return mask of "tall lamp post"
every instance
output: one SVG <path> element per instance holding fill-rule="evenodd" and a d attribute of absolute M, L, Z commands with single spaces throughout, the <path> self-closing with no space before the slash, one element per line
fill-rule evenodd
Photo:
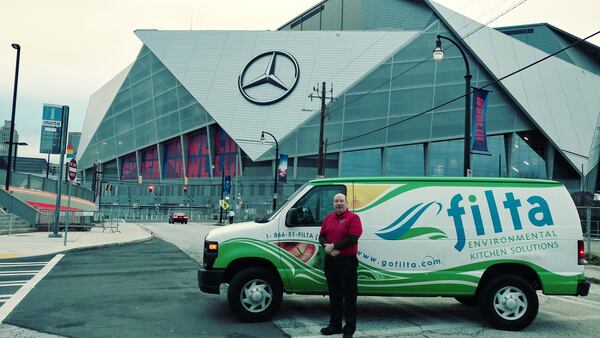
<path fill-rule="evenodd" d="M 221 183 L 221 195 L 220 200 L 222 204 L 224 200 L 224 177 L 225 179 L 224 170 L 224 165 L 220 162 L 219 162 L 221 169 L 222 182 Z M 219 223 L 223 223 L 223 208 L 221 203 L 219 206 L 220 213 L 219 211 Z M 213 163 L 212 168 L 213 166 L 213 170 L 215 169 L 215 165 Z"/>
<path fill-rule="evenodd" d="M 19 69 L 20 57 L 20 45 L 16 43 L 11 43 L 11 47 L 17 50 L 16 63 L 15 77 L 13 95 L 12 109 L 10 130 L 9 139 L 7 166 L 6 180 L 5 185 L 5 190 L 8 191 L 11 180 L 11 171 L 12 149 L 14 130 L 15 122 L 16 100 L 17 96 L 18 80 Z"/>
<path fill-rule="evenodd" d="M 275 160 L 274 181 L 273 200 L 272 204 L 272 208 L 273 212 L 276 210 L 277 200 L 277 190 L 278 170 L 279 150 L 278 143 L 277 139 L 271 133 L 264 131 L 262 131 L 260 140 L 264 145 L 265 139 L 264 135 L 266 134 L 271 136 L 275 142 L 276 147 Z"/>
<path fill-rule="evenodd" d="M 463 176 L 469 176 L 470 168 L 470 143 L 471 123 L 470 118 L 471 78 L 472 78 L 469 65 L 468 60 L 461 46 L 452 39 L 441 35 L 437 35 L 436 45 L 433 51 L 433 57 L 435 61 L 441 61 L 445 55 L 441 45 L 441 39 L 447 40 L 457 47 L 463 58 L 466 67 L 465 82 L 465 115 L 464 138 L 464 157 Z"/>

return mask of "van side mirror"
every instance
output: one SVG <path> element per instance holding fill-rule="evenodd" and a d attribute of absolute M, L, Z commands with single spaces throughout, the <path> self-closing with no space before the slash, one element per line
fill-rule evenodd
<path fill-rule="evenodd" d="M 286 216 L 286 225 L 290 226 L 294 226 L 299 224 L 298 221 L 298 211 L 302 208 L 291 208 L 288 212 Z"/>
<path fill-rule="evenodd" d="M 305 207 L 297 207 L 295 208 L 291 208 L 288 212 L 286 216 L 286 225 L 291 226 L 308 225 L 312 225 L 316 222 L 309 208 Z"/>

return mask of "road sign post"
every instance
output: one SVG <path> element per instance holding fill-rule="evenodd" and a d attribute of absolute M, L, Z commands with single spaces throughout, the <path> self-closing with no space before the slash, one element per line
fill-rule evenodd
<path fill-rule="evenodd" d="M 59 227 L 60 215 L 61 194 L 62 186 L 62 180 L 64 161 L 64 156 L 66 145 L 66 137 L 68 129 L 69 110 L 69 106 L 62 106 L 61 113 L 61 117 L 60 140 L 59 138 L 60 148 L 59 173 L 57 183 L 57 191 L 55 211 L 55 219 L 53 232 L 49 234 L 49 238 L 58 238 L 62 237 L 58 232 Z"/>
<path fill-rule="evenodd" d="M 69 181 L 68 188 L 68 200 L 66 214 L 65 230 L 64 241 L 64 246 L 66 246 L 67 242 L 68 226 L 69 228 L 70 217 L 71 189 L 71 185 L 76 181 L 77 175 L 77 161 L 74 159 L 70 159 L 68 166 L 68 177 Z"/>

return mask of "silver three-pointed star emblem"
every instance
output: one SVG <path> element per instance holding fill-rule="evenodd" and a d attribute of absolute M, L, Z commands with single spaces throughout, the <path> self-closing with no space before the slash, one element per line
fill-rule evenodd
<path fill-rule="evenodd" d="M 244 67 L 238 79 L 238 86 L 241 93 L 247 100 L 256 104 L 270 104 L 275 103 L 281 100 L 291 93 L 298 81 L 299 77 L 299 67 L 295 58 L 287 52 L 275 50 L 276 51 L 268 51 L 260 54 L 251 59 Z M 249 69 L 257 62 L 264 59 L 268 61 L 265 71 L 250 81 L 246 82 L 245 76 Z M 277 74 L 276 62 L 278 57 L 287 59 L 286 65 L 290 65 L 294 69 L 289 69 L 287 73 L 291 74 L 291 78 L 281 79 Z M 267 96 L 248 93 L 253 89 L 259 87 L 267 89 L 266 86 L 277 88 L 277 90 L 268 91 L 269 95 Z"/>

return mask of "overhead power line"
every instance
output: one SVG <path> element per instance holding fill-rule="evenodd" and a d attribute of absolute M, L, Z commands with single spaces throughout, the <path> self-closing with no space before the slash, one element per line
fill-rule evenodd
<path fill-rule="evenodd" d="M 431 60 L 432 56 L 424 59 L 419 62 L 403 72 L 398 74 L 390 79 L 385 81 L 378 85 L 372 88 L 366 92 L 358 95 L 348 101 L 346 101 L 343 105 L 332 110 L 328 110 L 329 117 L 333 113 L 358 100 L 364 96 L 369 94 L 378 89 L 384 86 L 410 72 L 414 69 L 420 66 L 424 63 Z M 516 8 L 526 2 L 528 0 L 521 0 L 520 2 L 514 5 L 500 14 L 496 16 L 492 19 L 479 27 L 473 31 L 468 33 L 463 37 L 459 36 L 458 40 L 463 43 L 466 38 L 474 34 L 494 21 L 500 18 Z M 467 27 L 468 26 L 464 26 L 457 31 L 457 32 Z M 455 13 L 450 19 L 459 14 Z M 454 46 L 450 46 L 448 49 L 454 48 Z"/>
<path fill-rule="evenodd" d="M 331 145 L 355 139 L 374 133 L 405 122 L 427 113 L 440 108 L 465 97 L 467 93 L 464 94 L 445 102 L 439 105 L 416 114 L 407 118 L 370 131 L 334 142 L 330 142 L 329 145 Z M 600 30 L 584 38 L 580 39 L 569 45 L 532 63 L 516 70 L 515 71 L 497 79 L 481 87 L 481 89 L 491 86 L 501 81 L 527 69 L 548 59 L 572 47 L 597 35 L 600 34 Z M 472 89 L 470 93 L 473 93 Z"/>

